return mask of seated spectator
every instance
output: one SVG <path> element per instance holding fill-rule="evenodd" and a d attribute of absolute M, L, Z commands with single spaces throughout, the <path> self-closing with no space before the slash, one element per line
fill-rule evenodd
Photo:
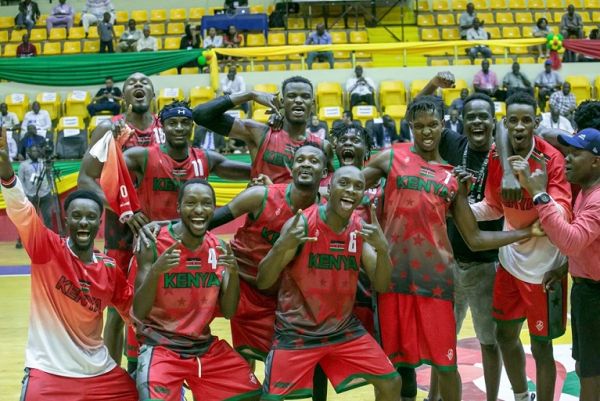
<path fill-rule="evenodd" d="M 565 117 L 561 116 L 558 108 L 552 106 L 552 103 L 550 106 L 550 112 L 545 112 L 541 114 L 542 118 L 538 128 L 543 129 L 543 128 L 552 129 L 558 129 L 566 132 L 570 134 L 574 133 L 573 127 L 570 121 Z"/>
<path fill-rule="evenodd" d="M 52 123 L 49 114 L 46 110 L 41 109 L 39 102 L 35 101 L 32 104 L 32 110 L 26 113 L 23 119 L 21 129 L 23 131 L 31 125 L 35 126 L 37 134 L 41 136 L 46 137 L 49 132 L 51 132 L 52 127 Z"/>
<path fill-rule="evenodd" d="M 407 119 L 403 119 L 401 122 L 400 129 L 400 134 L 401 142 L 413 142 L 413 136 L 412 129 Z"/>
<path fill-rule="evenodd" d="M 560 24 L 560 32 L 565 39 L 570 38 L 583 38 L 583 23 L 582 18 L 579 14 L 575 12 L 575 7 L 571 3 L 567 8 L 567 12 L 562 16 Z"/>
<path fill-rule="evenodd" d="M 179 50 L 187 50 L 196 49 L 200 48 L 201 42 L 200 34 L 197 29 L 190 24 L 185 25 L 185 32 L 180 41 Z M 185 67 L 198 68 L 198 64 L 197 60 L 192 60 L 183 65 L 177 67 L 178 73 L 179 74 L 181 73 L 181 69 Z"/>
<path fill-rule="evenodd" d="M 218 152 L 223 153 L 226 147 L 225 139 L 222 135 L 218 135 L 202 126 L 197 126 L 195 130 L 194 135 L 193 146 L 195 147 Z"/>
<path fill-rule="evenodd" d="M 204 39 L 204 48 L 206 49 L 219 48 L 223 47 L 223 38 L 221 35 L 217 35 L 217 31 L 215 27 L 209 27 L 207 35 Z"/>
<path fill-rule="evenodd" d="M 237 28 L 233 25 L 230 25 L 227 31 L 223 37 L 223 46 L 226 48 L 240 48 L 243 44 L 243 36 L 237 32 Z"/>
<path fill-rule="evenodd" d="M 342 114 L 342 119 L 334 121 L 332 125 L 332 129 L 335 130 L 340 129 L 340 125 L 353 126 L 351 125 L 358 126 L 362 126 L 361 122 L 357 120 L 353 120 L 353 115 L 351 111 L 349 110 L 345 110 Z"/>
<path fill-rule="evenodd" d="M 450 106 L 449 110 L 455 109 L 457 110 L 459 115 L 462 115 L 462 111 L 464 106 L 464 101 L 469 95 L 469 89 L 467 88 L 463 88 L 460 93 L 460 97 L 456 99 L 453 100 Z"/>
<path fill-rule="evenodd" d="M 467 40 L 474 41 L 488 40 L 488 35 L 486 31 L 481 26 L 478 19 L 475 17 L 472 28 L 467 31 Z M 484 45 L 477 45 L 469 49 L 468 54 L 472 63 L 476 57 L 477 58 L 478 54 L 481 54 L 483 58 L 490 58 L 492 54 L 490 48 Z"/>
<path fill-rule="evenodd" d="M 491 97 L 495 97 L 499 86 L 497 77 L 495 73 L 489 69 L 489 62 L 487 59 L 482 61 L 481 65 L 482 69 L 475 74 L 473 82 L 474 91 L 479 93 L 483 93 Z"/>
<path fill-rule="evenodd" d="M 0 128 L 3 128 L 11 132 L 19 131 L 20 126 L 19 125 L 19 121 L 18 117 L 14 112 L 10 112 L 6 103 L 2 102 L 4 103 L 0 103 Z"/>
<path fill-rule="evenodd" d="M 355 68 L 355 77 L 347 80 L 346 85 L 346 91 L 350 96 L 350 107 L 360 104 L 374 105 L 375 84 L 371 78 L 365 77 L 363 75 L 363 67 L 358 64 Z"/>
<path fill-rule="evenodd" d="M 27 0 L 22 0 L 19 4 L 17 17 L 16 15 L 15 20 L 16 29 L 19 30 L 25 28 L 29 31 L 35 26 L 37 20 L 41 14 L 38 5 L 35 1 Z"/>
<path fill-rule="evenodd" d="M 445 121 L 445 127 L 450 130 L 457 133 L 462 135 L 463 133 L 463 123 L 461 120 L 460 115 L 457 109 L 450 109 L 450 117 L 449 119 Z"/>
<path fill-rule="evenodd" d="M 532 33 L 535 38 L 545 38 L 551 33 L 552 33 L 548 24 L 548 20 L 544 17 L 538 19 Z M 545 44 L 541 45 L 537 45 L 538 53 L 539 56 L 549 58 L 549 50 Z"/>
<path fill-rule="evenodd" d="M 507 93 L 506 97 L 510 97 L 514 92 L 519 91 L 524 91 L 528 93 L 533 96 L 533 89 L 531 83 L 524 73 L 520 72 L 520 64 L 515 61 L 512 66 L 512 71 L 506 74 L 503 79 L 503 86 Z"/>
<path fill-rule="evenodd" d="M 46 23 L 47 33 L 49 37 L 50 31 L 53 27 L 62 26 L 66 27 L 67 36 L 69 35 L 69 31 L 73 25 L 74 21 L 74 11 L 71 5 L 66 4 L 66 0 L 59 0 L 59 4 L 52 9 L 50 14 L 47 18 Z"/>
<path fill-rule="evenodd" d="M 121 109 L 121 103 L 123 96 L 121 91 L 118 87 L 114 86 L 113 78 L 110 76 L 105 78 L 105 87 L 100 89 L 92 100 L 92 103 L 87 106 L 90 116 L 94 116 L 98 113 L 108 111 L 110 114 L 115 115 L 119 114 Z"/>
<path fill-rule="evenodd" d="M 142 37 L 142 32 L 136 28 L 136 21 L 132 19 L 129 19 L 128 24 L 128 28 L 124 31 L 119 40 L 118 47 L 121 52 L 133 52 L 137 51 L 137 43 Z"/>
<path fill-rule="evenodd" d="M 108 12 L 110 16 L 110 21 L 113 25 L 115 20 L 114 7 L 112 4 L 111 0 L 86 0 L 86 4 L 83 10 L 81 18 L 81 23 L 84 29 L 85 35 L 87 39 L 89 31 L 90 26 L 98 24 L 98 22 L 102 21 L 106 12 Z"/>
<path fill-rule="evenodd" d="M 24 131 L 25 133 L 21 138 L 18 145 L 17 158 L 19 160 L 25 160 L 27 153 L 28 149 L 32 146 L 37 146 L 42 149 L 45 148 L 46 144 L 45 134 L 39 134 L 37 129 L 35 125 L 31 124 L 32 125 L 28 125 Z"/>
<path fill-rule="evenodd" d="M 325 29 L 325 25 L 322 23 L 316 25 L 316 31 L 310 33 L 305 43 L 307 45 L 324 45 L 331 44 L 332 40 L 331 36 Z M 312 65 L 316 57 L 318 60 L 326 59 L 330 65 L 330 69 L 333 69 L 334 59 L 333 52 L 329 51 L 313 51 L 308 53 L 306 62 L 307 62 L 308 69 L 312 69 Z"/>
<path fill-rule="evenodd" d="M 143 37 L 138 40 L 137 45 L 137 51 L 140 52 L 154 51 L 158 51 L 158 44 L 157 39 L 149 35 L 151 32 L 149 24 L 145 24 L 143 28 Z"/>
<path fill-rule="evenodd" d="M 541 112 L 545 111 L 547 101 L 550 97 L 552 93 L 561 88 L 562 81 L 559 75 L 554 71 L 552 71 L 552 60 L 546 60 L 544 64 L 544 71 L 539 74 L 538 75 L 535 80 L 534 85 L 538 90 L 538 101 Z"/>
<path fill-rule="evenodd" d="M 102 21 L 98 23 L 98 32 L 100 40 L 100 53 L 114 53 L 114 47 L 113 42 L 116 36 L 113 25 L 111 22 L 111 14 L 105 11 Z"/>
<path fill-rule="evenodd" d="M 573 117 L 573 114 L 577 106 L 576 101 L 575 95 L 571 91 L 571 84 L 568 82 L 564 82 L 562 86 L 562 90 L 558 90 L 553 93 L 550 97 L 550 105 L 551 109 L 554 108 L 558 111 L 560 115 L 570 120 L 571 121 Z"/>
<path fill-rule="evenodd" d="M 16 57 L 21 58 L 25 58 L 37 56 L 37 50 L 35 46 L 29 41 L 29 34 L 24 34 L 22 38 L 22 43 L 17 47 L 16 52 Z"/>
<path fill-rule="evenodd" d="M 466 11 L 461 14 L 459 20 L 460 36 L 463 40 L 467 39 L 467 31 L 473 27 L 474 21 L 476 17 L 475 8 L 473 3 L 468 3 L 466 6 Z"/>
<path fill-rule="evenodd" d="M 7 131 L 6 134 L 6 141 L 8 153 L 11 162 L 12 161 L 17 161 L 18 151 L 18 146 L 16 141 L 12 132 Z"/>
<path fill-rule="evenodd" d="M 235 66 L 230 66 L 228 72 L 226 76 L 222 77 L 220 84 L 220 90 L 222 93 L 222 95 L 229 95 L 234 94 L 241 93 L 246 91 L 246 87 L 244 79 L 239 75 L 237 75 L 237 70 Z M 249 108 L 248 103 L 244 103 L 239 106 L 246 114 L 249 112 Z"/>
<path fill-rule="evenodd" d="M 381 149 L 388 148 L 394 143 L 400 142 L 400 138 L 397 133 L 395 122 L 389 115 L 383 115 L 382 118 L 367 121 L 365 129 L 366 129 L 372 142 L 373 148 Z"/>
<path fill-rule="evenodd" d="M 320 121 L 317 115 L 313 114 L 309 123 L 306 130 L 307 135 L 311 133 L 323 139 L 327 139 L 328 127 L 326 122 Z"/>

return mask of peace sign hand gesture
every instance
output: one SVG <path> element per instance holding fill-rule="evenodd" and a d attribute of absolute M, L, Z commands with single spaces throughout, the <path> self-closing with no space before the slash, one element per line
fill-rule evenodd
<path fill-rule="evenodd" d="M 376 213 L 376 208 L 374 204 L 371 204 L 370 209 L 370 219 L 371 223 L 364 223 L 361 230 L 355 232 L 359 235 L 371 246 L 378 251 L 386 252 L 387 254 L 388 248 L 388 243 L 382 230 L 377 218 Z"/>

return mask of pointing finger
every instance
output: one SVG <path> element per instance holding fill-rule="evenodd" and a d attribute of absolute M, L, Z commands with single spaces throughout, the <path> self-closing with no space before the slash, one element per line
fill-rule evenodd
<path fill-rule="evenodd" d="M 299 240 L 302 242 L 316 242 L 318 239 L 318 237 L 303 237 Z"/>
<path fill-rule="evenodd" d="M 378 221 L 376 213 L 376 207 L 374 203 L 370 205 L 370 214 L 371 224 L 378 224 Z"/>
<path fill-rule="evenodd" d="M 181 243 L 181 241 L 180 240 L 176 240 L 170 247 L 165 250 L 165 253 L 172 253 Z"/>
<path fill-rule="evenodd" d="M 293 225 L 295 226 L 299 221 L 300 217 L 302 214 L 302 209 L 298 209 L 295 216 L 294 215 Z"/>

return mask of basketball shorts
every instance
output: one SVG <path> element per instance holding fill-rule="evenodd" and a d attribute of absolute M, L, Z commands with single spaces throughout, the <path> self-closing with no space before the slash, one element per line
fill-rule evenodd
<path fill-rule="evenodd" d="M 542 284 L 533 284 L 525 282 L 515 277 L 501 266 L 497 270 L 494 284 L 493 307 L 493 316 L 497 323 L 527 320 L 528 327 L 531 338 L 546 341 L 562 336 L 566 329 L 567 295 L 567 277 L 555 285 L 553 290 L 545 291 Z"/>
<path fill-rule="evenodd" d="M 266 364 L 262 400 L 275 400 L 307 398 L 312 396 L 314 370 L 319 364 L 338 393 L 346 391 L 367 384 L 368 378 L 394 378 L 399 376 L 395 369 L 378 344 L 370 335 L 366 334 L 350 341 L 311 348 L 293 349 L 272 349 L 267 357 Z"/>
<path fill-rule="evenodd" d="M 396 367 L 416 367 L 422 364 L 429 364 L 439 369 L 448 371 L 457 369 L 456 350 L 456 325 L 452 301 L 421 296 L 395 293 L 385 293 L 378 296 L 378 321 L 382 347 L 385 352 Z"/>
<path fill-rule="evenodd" d="M 76 378 L 60 376 L 44 372 L 38 369 L 26 368 L 22 386 L 20 401 L 46 401 L 50 400 L 73 401 L 138 401 L 138 394 L 134 382 L 126 372 L 118 366 L 110 371 L 98 376 L 86 378 Z"/>
<path fill-rule="evenodd" d="M 230 321 L 232 336 L 232 340 L 234 348 L 247 359 L 254 359 L 264 361 L 272 345 L 274 332 L 275 312 L 277 304 L 277 300 L 276 296 L 269 296 L 262 293 L 243 280 L 240 280 L 240 298 L 237 311 L 235 315 Z"/>
<path fill-rule="evenodd" d="M 196 400 L 216 400 L 243 399 L 260 395 L 260 384 L 248 364 L 226 341 L 215 339 L 205 354 L 195 358 L 191 357 L 184 358 L 177 353 L 161 346 L 151 346 L 143 345 L 140 350 L 138 369 L 136 377 L 140 400 L 181 401 L 181 389 L 184 383 L 188 386 Z"/>

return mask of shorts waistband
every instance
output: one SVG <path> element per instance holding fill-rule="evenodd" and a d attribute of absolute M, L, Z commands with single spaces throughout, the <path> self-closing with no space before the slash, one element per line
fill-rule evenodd
<path fill-rule="evenodd" d="M 596 281 L 591 279 L 578 277 L 572 277 L 574 283 L 581 284 L 595 285 L 600 286 L 600 281 Z"/>

